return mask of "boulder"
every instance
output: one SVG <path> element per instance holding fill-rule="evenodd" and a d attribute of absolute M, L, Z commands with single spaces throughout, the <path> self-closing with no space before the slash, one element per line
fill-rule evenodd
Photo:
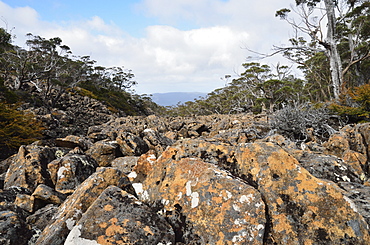
<path fill-rule="evenodd" d="M 17 187 L 12 187 L 7 190 L 0 190 L 0 244 L 11 245 L 15 244 L 24 245 L 28 244 L 28 240 L 32 237 L 32 233 L 25 221 L 27 215 L 30 215 L 27 211 L 15 204 L 15 200 L 19 197 L 26 195 L 31 195 L 28 189 Z"/>
<path fill-rule="evenodd" d="M 256 189 L 233 177 L 225 171 L 221 170 L 214 165 L 194 158 L 184 158 L 178 161 L 173 159 L 176 154 L 175 149 L 169 148 L 162 155 L 155 164 L 143 184 L 143 192 L 141 199 L 158 207 L 163 216 L 170 222 L 176 233 L 176 241 L 185 244 L 263 244 L 263 239 L 266 221 L 265 216 L 265 206 L 260 194 Z"/>
<path fill-rule="evenodd" d="M 7 189 L 13 186 L 23 187 L 29 189 L 32 193 L 39 184 L 45 184 L 51 186 L 53 186 L 50 176 L 47 170 L 47 164 L 56 158 L 55 154 L 56 150 L 55 148 L 37 146 L 33 145 L 27 146 L 21 146 L 17 154 L 10 165 L 5 177 L 4 184 L 4 188 Z"/>
<path fill-rule="evenodd" d="M 122 173 L 129 175 L 127 174 L 131 173 L 134 167 L 137 163 L 139 158 L 138 156 L 127 156 L 123 157 L 119 157 L 115 159 L 111 162 L 112 167 L 119 169 Z"/>
<path fill-rule="evenodd" d="M 55 190 L 61 193 L 66 194 L 72 194 L 79 185 L 92 174 L 93 174 L 98 166 L 98 163 L 91 157 L 87 155 L 76 154 L 68 153 L 68 154 L 49 163 L 47 166 L 52 181 L 55 186 Z"/>
<path fill-rule="evenodd" d="M 344 195 L 336 185 L 313 176 L 305 169 L 301 167 L 298 161 L 281 148 L 272 143 L 252 143 L 238 148 L 236 152 L 237 163 L 236 168 L 237 173 L 244 179 L 259 190 L 268 208 L 268 216 L 270 227 L 266 239 L 280 244 L 299 244 L 303 243 L 312 244 L 370 244 L 370 239 L 367 223 L 354 207 L 354 203 Z"/>
<path fill-rule="evenodd" d="M 33 234 L 28 243 L 28 245 L 35 244 L 41 233 L 45 228 L 46 226 L 50 225 L 51 220 L 53 216 L 56 212 L 58 208 L 58 206 L 51 204 L 49 204 L 39 209 L 34 213 L 30 215 L 26 218 L 26 222 L 28 226 L 31 230 Z"/>
<path fill-rule="evenodd" d="M 55 140 L 55 144 L 57 147 L 61 147 L 72 148 L 78 147 L 85 151 L 90 147 L 91 147 L 92 143 L 88 138 L 81 137 L 72 135 L 69 135 L 64 138 L 58 138 Z"/>
<path fill-rule="evenodd" d="M 145 153 L 149 150 L 149 147 L 147 143 L 141 138 L 129 132 L 120 132 L 117 138 L 116 139 L 121 151 L 124 156 L 139 156 Z"/>
<path fill-rule="evenodd" d="M 96 161 L 100 167 L 106 167 L 110 166 L 110 163 L 116 158 L 122 156 L 122 154 L 120 150 L 119 145 L 117 141 L 110 141 L 104 140 L 94 143 L 86 152 L 86 154 L 89 155 L 96 160 Z"/>
<path fill-rule="evenodd" d="M 367 224 L 363 217 L 359 214 L 352 201 L 344 195 L 342 190 L 332 182 L 316 178 L 300 165 L 298 161 L 279 146 L 270 142 L 261 142 L 242 144 L 235 148 L 222 144 L 216 144 L 199 140 L 187 140 L 175 144 L 171 150 L 176 153 L 171 157 L 176 160 L 188 157 L 201 157 L 204 161 L 211 162 L 229 170 L 233 175 L 241 178 L 260 192 L 268 211 L 266 215 L 267 225 L 264 239 L 267 243 L 288 244 L 300 244 L 304 241 L 309 244 L 368 244 L 370 240 Z"/>
<path fill-rule="evenodd" d="M 344 195 L 345 195 L 354 203 L 353 207 L 357 209 L 357 210 L 365 219 L 370 226 L 370 186 L 365 186 L 357 183 L 343 182 L 339 182 L 338 184 L 341 188 L 345 190 Z"/>
<path fill-rule="evenodd" d="M 23 219 L 21 219 L 17 213 L 13 211 L 7 210 L 3 210 L 5 211 L 0 210 L 0 244 L 7 245 L 27 245 L 29 240 L 32 236 L 32 232 L 28 228 L 26 224 Z"/>
<path fill-rule="evenodd" d="M 26 222 L 27 220 L 27 225 L 31 226 L 32 230 L 40 232 L 48 225 L 49 225 L 52 219 L 53 215 L 57 212 L 58 208 L 58 206 L 53 204 L 49 204 L 39 209 L 35 212 L 27 217 Z"/>
<path fill-rule="evenodd" d="M 113 168 L 99 168 L 95 173 L 88 178 L 81 184 L 79 186 L 73 194 L 69 196 L 65 202 L 60 206 L 51 220 L 51 224 L 44 229 L 36 243 L 38 245 L 47 245 L 52 244 L 54 245 L 63 244 L 70 231 L 82 216 L 82 215 L 106 188 L 111 185 L 115 185 L 131 194 L 136 195 L 127 177 L 118 170 Z"/>
<path fill-rule="evenodd" d="M 152 209 L 140 201 L 134 196 L 126 192 L 115 186 L 110 186 L 95 200 L 72 229 L 66 239 L 64 245 L 81 244 L 171 244 L 175 244 L 175 235 L 171 226 Z"/>
<path fill-rule="evenodd" d="M 336 183 L 345 181 L 355 183 L 363 183 L 363 180 L 361 178 L 362 170 L 361 172 L 361 167 L 353 168 L 354 163 L 350 163 L 342 159 L 332 155 L 328 155 L 313 153 L 306 152 L 300 157 L 299 162 L 300 166 L 306 169 L 310 173 L 317 178 L 324 179 L 332 181 Z"/>
<path fill-rule="evenodd" d="M 14 160 L 16 156 L 16 155 L 17 154 L 13 155 L 2 161 L 0 161 L 0 174 L 1 174 L 5 173 L 11 164 Z"/>
<path fill-rule="evenodd" d="M 164 151 L 166 147 L 171 145 L 175 142 L 170 139 L 166 137 L 162 134 L 155 130 L 150 128 L 146 128 L 142 133 L 142 137 L 149 147 L 149 149 L 153 150 L 159 154 Z"/>
<path fill-rule="evenodd" d="M 37 202 L 44 204 L 43 206 L 45 206 L 47 204 L 53 204 L 60 205 L 65 200 L 67 196 L 62 193 L 59 192 L 48 186 L 42 184 L 38 186 L 32 194 L 32 196 L 36 201 Z"/>

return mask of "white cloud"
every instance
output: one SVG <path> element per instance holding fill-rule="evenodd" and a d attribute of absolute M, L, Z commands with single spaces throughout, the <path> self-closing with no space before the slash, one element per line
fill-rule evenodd
<path fill-rule="evenodd" d="M 148 26 L 144 36 L 139 38 L 130 36 L 113 23 L 108 23 L 98 16 L 94 16 L 89 19 L 77 22 L 51 23 L 41 21 L 37 12 L 30 8 L 11 8 L 0 1 L 0 11 L 11 27 L 16 25 L 17 44 L 24 43 L 24 38 L 19 38 L 29 32 L 46 38 L 59 37 L 69 46 L 74 54 L 81 55 L 89 55 L 101 65 L 108 66 L 124 66 L 133 71 L 139 84 L 136 89 L 138 93 L 146 93 L 180 91 L 191 91 L 208 92 L 225 84 L 220 78 L 227 74 L 233 74 L 234 70 L 240 72 L 240 67 L 248 53 L 242 47 L 258 48 L 267 46 L 279 36 L 275 32 L 282 32 L 277 28 L 257 22 L 267 18 L 272 13 L 254 13 L 261 4 L 249 4 L 241 0 L 220 1 L 210 0 L 146 0 L 141 7 L 146 9 L 148 14 L 172 21 L 190 21 L 204 27 L 181 30 L 168 24 Z M 262 5 L 265 9 L 276 10 L 275 5 L 268 6 Z"/>

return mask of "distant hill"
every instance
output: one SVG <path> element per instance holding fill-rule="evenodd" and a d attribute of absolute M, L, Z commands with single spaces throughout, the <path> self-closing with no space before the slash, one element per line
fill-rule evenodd
<path fill-rule="evenodd" d="M 195 92 L 171 92 L 167 93 L 156 93 L 152 94 L 152 100 L 156 103 L 162 106 L 170 106 L 175 105 L 179 102 L 183 103 L 188 101 L 192 101 L 200 97 L 204 97 L 208 94 L 207 93 Z"/>

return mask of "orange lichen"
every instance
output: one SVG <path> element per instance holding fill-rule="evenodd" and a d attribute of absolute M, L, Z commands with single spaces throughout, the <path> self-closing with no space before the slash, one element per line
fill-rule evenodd
<path fill-rule="evenodd" d="M 113 206 L 108 204 L 109 205 L 106 205 L 104 206 L 104 210 L 109 212 L 110 211 L 111 211 L 115 208 Z"/>

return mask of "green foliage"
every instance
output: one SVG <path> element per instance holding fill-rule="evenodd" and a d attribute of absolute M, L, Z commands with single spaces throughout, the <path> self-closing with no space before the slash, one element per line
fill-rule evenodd
<path fill-rule="evenodd" d="M 5 30 L 4 28 L 0 28 L 0 53 L 2 53 L 10 48 L 11 48 L 12 35 Z"/>
<path fill-rule="evenodd" d="M 208 94 L 206 98 L 202 98 L 191 102 L 187 102 L 169 110 L 169 113 L 181 116 L 219 114 L 233 114 L 247 112 L 259 113 L 263 111 L 272 112 L 280 108 L 284 105 L 298 102 L 307 101 L 308 97 L 304 94 L 305 86 L 304 81 L 296 78 L 289 74 L 289 67 L 277 65 L 275 73 L 270 66 L 254 62 L 243 64 L 245 71 L 241 74 L 239 78 L 233 80 L 223 88 L 217 89 Z"/>
<path fill-rule="evenodd" d="M 327 56 L 324 53 L 320 52 L 315 54 L 314 54 L 305 60 L 299 68 L 304 72 L 306 80 L 306 88 L 305 92 L 312 102 L 316 102 L 325 101 L 331 100 L 333 96 L 333 91 L 332 91 L 330 70 L 329 61 Z"/>
<path fill-rule="evenodd" d="M 0 105 L 0 149 L 14 149 L 18 148 L 21 144 L 29 144 L 41 137 L 41 133 L 43 129 L 41 122 L 37 121 L 32 114 L 25 113 L 17 110 L 9 105 L 5 103 L 1 102 Z"/>
<path fill-rule="evenodd" d="M 370 80 L 370 2 L 364 1 L 363 3 L 355 7 L 353 7 L 351 11 L 341 19 L 339 19 L 337 26 L 337 37 L 340 42 L 338 45 L 343 63 L 344 75 L 347 87 L 354 87 L 362 85 L 366 83 Z"/>
<path fill-rule="evenodd" d="M 10 104 L 18 102 L 20 98 L 14 91 L 8 89 L 4 84 L 4 79 L 0 77 L 0 101 L 6 102 L 6 103 Z"/>
<path fill-rule="evenodd" d="M 366 121 L 370 121 L 370 84 L 366 84 L 361 86 L 350 89 L 347 93 L 343 94 L 339 103 L 333 103 L 330 108 L 341 116 L 348 116 L 351 122 Z"/>
<path fill-rule="evenodd" d="M 122 113 L 126 115 L 145 115 L 152 114 L 157 112 L 162 113 L 163 109 L 151 101 L 150 97 L 135 95 L 122 90 L 112 90 L 101 87 L 95 85 L 90 82 L 84 82 L 79 85 L 81 86 L 74 89 L 82 96 L 87 96 L 98 100 L 102 102 L 107 105 L 108 109 L 115 113 Z"/>
<path fill-rule="evenodd" d="M 113 67 L 107 68 L 99 66 L 94 66 L 95 61 L 90 60 L 90 56 L 77 57 L 72 55 L 69 47 L 63 44 L 61 39 L 58 37 L 47 39 L 27 33 L 28 39 L 26 43 L 28 50 L 13 46 L 1 54 L 1 67 L 0 71 L 7 82 L 9 87 L 15 90 L 32 90 L 27 92 L 37 91 L 38 98 L 34 98 L 34 101 L 41 102 L 44 106 L 52 108 L 57 104 L 63 92 L 68 88 L 73 88 L 83 82 L 91 84 L 97 89 L 103 88 L 121 93 L 129 89 L 138 83 L 132 80 L 134 76 L 131 70 L 127 70 L 122 67 Z M 9 35 L 0 28 L 0 42 L 3 36 L 5 44 Z"/>

